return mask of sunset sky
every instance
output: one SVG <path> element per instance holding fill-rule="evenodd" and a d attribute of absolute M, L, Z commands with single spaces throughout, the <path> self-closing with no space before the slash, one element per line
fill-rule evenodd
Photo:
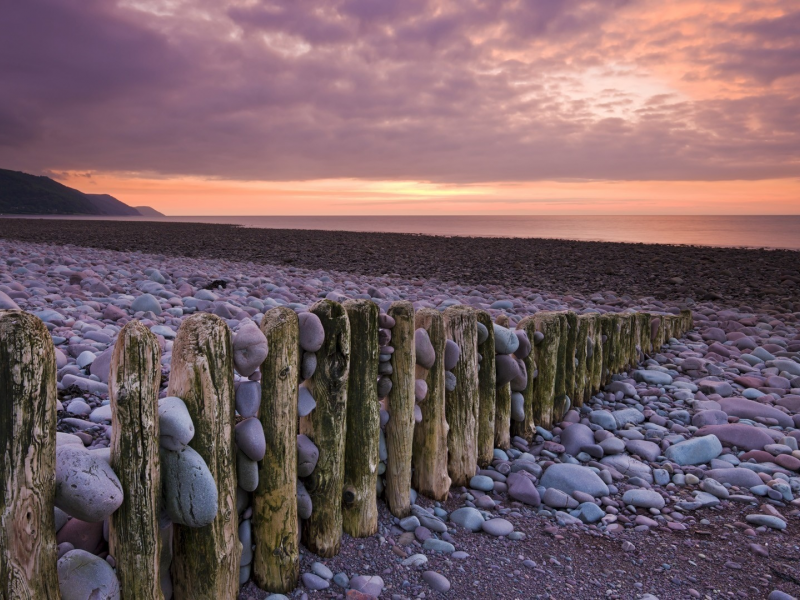
<path fill-rule="evenodd" d="M 0 167 L 48 175 L 86 192 L 111 194 L 132 205 L 147 204 L 170 215 L 281 214 L 800 214 L 800 0 L 759 1 L 563 0 L 28 0 L 4 3 L 0 27 Z"/>

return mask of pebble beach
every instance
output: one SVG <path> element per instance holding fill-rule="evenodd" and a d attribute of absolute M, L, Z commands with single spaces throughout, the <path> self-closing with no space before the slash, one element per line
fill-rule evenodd
<path fill-rule="evenodd" d="M 83 444 L 94 466 L 109 471 L 107 453 L 112 433 L 108 389 L 111 352 L 121 327 L 136 318 L 156 335 L 162 352 L 162 394 L 165 398 L 174 338 L 183 319 L 197 312 L 210 312 L 224 319 L 243 345 L 268 310 L 283 305 L 303 315 L 316 300 L 371 299 L 384 312 L 394 300 L 410 300 L 417 310 L 464 304 L 485 310 L 512 330 L 521 319 L 541 311 L 608 312 L 645 311 L 655 315 L 692 310 L 695 329 L 647 356 L 580 407 L 571 407 L 552 429 L 537 428 L 533 443 L 515 437 L 510 450 L 495 449 L 493 463 L 440 503 L 416 495 L 411 517 L 396 519 L 380 501 L 379 534 L 361 540 L 344 536 L 340 555 L 324 560 L 303 549 L 300 584 L 290 597 L 351 598 L 766 598 L 782 600 L 800 595 L 800 540 L 800 256 L 799 252 L 504 238 L 457 238 L 395 234 L 253 229 L 204 224 L 0 219 L 0 309 L 22 308 L 46 323 L 57 349 L 59 445 Z M 79 548 L 113 565 L 103 524 L 113 490 L 81 498 L 84 520 L 57 509 L 59 556 Z M 275 598 L 243 577 L 241 599 Z M 173 434 L 178 445 L 192 422 L 182 424 L 178 405 Z M 239 362 L 237 387 L 259 379 Z M 248 506 L 241 504 L 240 539 L 248 538 Z M 185 498 L 164 498 L 179 511 Z"/>

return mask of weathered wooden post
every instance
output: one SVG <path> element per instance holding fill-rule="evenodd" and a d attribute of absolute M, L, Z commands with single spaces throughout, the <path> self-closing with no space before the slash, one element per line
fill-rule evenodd
<path fill-rule="evenodd" d="M 682 309 L 681 314 L 683 321 L 683 326 L 682 333 L 684 335 L 693 329 L 693 312 L 689 309 Z"/>
<path fill-rule="evenodd" d="M 379 459 L 380 407 L 377 388 L 379 357 L 378 321 L 379 313 L 378 306 L 370 300 L 349 300 L 344 303 L 350 326 L 350 347 L 351 351 L 347 395 L 347 413 L 345 457 L 343 512 L 343 531 L 354 537 L 365 537 L 376 534 L 378 513 L 376 487 Z"/>
<path fill-rule="evenodd" d="M 566 311 L 559 311 L 555 313 L 558 321 L 558 344 L 557 351 L 554 396 L 552 403 L 552 419 L 554 423 L 561 418 L 567 394 L 566 390 L 567 354 L 568 330 L 566 315 Z"/>
<path fill-rule="evenodd" d="M 573 311 L 568 311 L 563 313 L 562 328 L 562 335 L 565 348 L 564 370 L 564 380 L 565 394 L 574 405 L 575 399 L 575 385 L 576 369 L 575 362 L 577 338 L 578 331 L 577 316 Z M 561 410 L 562 415 L 565 411 Z M 560 421 L 561 415 L 558 415 Z"/>
<path fill-rule="evenodd" d="M 30 314 L 16 310 L 0 311 L 0 486 L 2 493 L 0 500 L 0 600 L 60 598 L 56 564 L 57 559 L 54 518 L 56 411 L 56 364 L 54 348 L 49 332 L 41 320 Z"/>
<path fill-rule="evenodd" d="M 319 458 L 316 468 L 306 481 L 306 487 L 313 502 L 313 512 L 303 528 L 302 537 L 307 548 L 320 556 L 328 558 L 339 554 L 342 531 L 342 499 L 344 472 L 344 456 L 347 410 L 347 391 L 351 349 L 350 344 L 350 325 L 343 305 L 327 300 L 321 300 L 311 307 L 310 312 L 318 316 L 323 326 L 325 337 L 322 348 L 317 351 L 317 369 L 308 383 L 310 391 L 316 402 L 316 408 L 308 415 L 300 420 L 300 432 L 310 438 L 319 449 Z"/>
<path fill-rule="evenodd" d="M 591 356 L 588 360 L 591 366 L 591 371 L 589 379 L 589 389 L 586 395 L 586 401 L 599 390 L 602 383 L 604 361 L 603 356 L 602 328 L 601 317 L 597 312 L 590 315 L 590 332 L 587 340 L 591 346 L 587 346 L 587 358 L 591 351 Z"/>
<path fill-rule="evenodd" d="M 547 429 L 552 428 L 554 417 L 554 402 L 556 394 L 556 385 L 561 326 L 559 314 L 554 312 L 540 312 L 533 315 L 536 330 L 544 336 L 539 344 L 534 346 L 535 360 L 538 371 L 538 375 L 532 399 L 532 408 L 533 422 Z"/>
<path fill-rule="evenodd" d="M 527 384 L 525 389 L 522 393 L 524 400 L 524 420 L 514 422 L 511 428 L 513 434 L 530 441 L 534 439 L 536 426 L 534 405 L 538 376 L 536 376 L 537 365 L 536 358 L 536 349 L 532 347 L 531 352 L 523 361 L 525 365 L 527 374 Z M 532 344 L 535 338 L 536 326 L 536 320 L 533 315 L 522 319 L 516 328 L 525 332 Z M 502 387 L 508 387 L 508 396 L 510 404 L 510 384 Z"/>
<path fill-rule="evenodd" d="M 232 334 L 224 320 L 210 313 L 197 313 L 185 319 L 179 328 L 173 347 L 168 394 L 183 399 L 194 423 L 195 435 L 188 445 L 200 454 L 217 484 L 218 496 L 218 514 L 210 525 L 198 528 L 174 525 L 172 574 L 175 598 L 196 598 L 235 599 L 238 594 L 241 545 L 238 539 L 238 517 L 236 507 L 236 471 L 233 432 L 235 406 L 234 401 Z"/>
<path fill-rule="evenodd" d="M 496 398 L 497 393 L 494 332 L 491 317 L 486 311 L 481 310 L 476 312 L 478 321 L 488 329 L 488 338 L 477 347 L 481 358 L 478 368 L 479 401 L 478 424 L 478 465 L 484 469 L 492 462 L 495 438 Z"/>
<path fill-rule="evenodd" d="M 572 399 L 574 407 L 581 407 L 586 399 L 587 388 L 591 385 L 589 382 L 591 369 L 590 363 L 587 357 L 587 342 L 591 328 L 591 315 L 585 314 L 577 315 L 575 347 L 575 365 L 574 392 Z"/>
<path fill-rule="evenodd" d="M 651 317 L 651 321 L 650 325 L 651 329 L 652 345 L 652 351 L 658 352 L 663 345 L 664 341 L 664 328 L 663 315 L 657 314 L 653 314 Z"/>
<path fill-rule="evenodd" d="M 440 501 L 446 500 L 451 483 L 447 467 L 447 440 L 449 428 L 445 414 L 445 384 L 444 355 L 446 339 L 443 316 L 439 311 L 429 308 L 423 308 L 415 314 L 415 328 L 423 328 L 427 331 L 436 355 L 434 364 L 430 370 L 422 368 L 418 363 L 415 367 L 415 377 L 424 379 L 427 385 L 427 395 L 419 404 L 422 415 L 422 422 L 415 425 L 413 442 L 413 465 L 412 486 L 422 495 Z"/>
<path fill-rule="evenodd" d="M 385 498 L 391 513 L 397 517 L 406 517 L 410 512 L 410 499 L 411 469 L 414 429 L 414 384 L 415 362 L 414 339 L 414 306 L 408 301 L 398 301 L 392 303 L 387 313 L 396 321 L 392 331 L 391 345 L 394 349 L 391 359 L 392 372 L 391 376 L 392 388 L 387 398 L 387 407 L 390 416 L 385 431 L 388 458 L 387 462 Z"/>
<path fill-rule="evenodd" d="M 601 385 L 604 385 L 610 381 L 610 375 L 614 362 L 614 349 L 613 347 L 616 328 L 613 315 L 609 313 L 605 313 L 600 316 L 600 332 L 603 351 L 602 356 L 603 361 L 602 372 Z"/>
<path fill-rule="evenodd" d="M 466 486 L 475 474 L 477 462 L 478 411 L 479 405 L 477 355 L 477 320 L 474 308 L 462 305 L 447 307 L 444 313 L 445 327 L 448 338 L 455 342 L 460 348 L 459 359 L 453 371 L 456 379 L 455 390 L 446 392 L 446 418 L 450 429 L 448 435 L 448 471 L 453 484 L 459 486 Z"/>
<path fill-rule="evenodd" d="M 158 399 L 161 379 L 161 352 L 155 335 L 139 321 L 129 321 L 120 332 L 113 350 L 109 378 L 109 392 L 112 415 L 111 465 L 121 484 L 124 497 L 122 504 L 109 518 L 109 552 L 117 562 L 117 575 L 123 597 L 150 600 L 163 598 L 160 582 L 160 555 L 159 506 L 161 495 L 161 475 L 160 471 Z"/>
<path fill-rule="evenodd" d="M 296 489 L 297 471 L 297 419 L 299 364 L 299 322 L 295 311 L 285 307 L 276 307 L 266 312 L 261 322 L 261 329 L 268 341 L 269 352 L 261 368 L 261 402 L 259 416 L 266 438 L 266 454 L 259 464 L 259 484 L 253 495 L 253 509 L 252 528 L 255 547 L 252 571 L 254 580 L 260 588 L 286 594 L 296 587 L 299 574 L 298 526 Z"/>
<path fill-rule="evenodd" d="M 506 450 L 511 447 L 511 395 L 510 382 L 506 384 L 496 387 L 495 408 L 495 438 L 494 442 L 496 447 Z"/>

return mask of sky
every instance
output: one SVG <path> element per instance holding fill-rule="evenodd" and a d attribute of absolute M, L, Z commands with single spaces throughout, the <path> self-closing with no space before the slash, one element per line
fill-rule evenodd
<path fill-rule="evenodd" d="M 149 205 L 169 215 L 476 214 L 800 214 L 800 0 L 670 0 L 70 0 L 28 0 L 3 4 L 0 30 L 0 167 L 47 175 L 89 193 L 109 193 L 132 205 Z"/>

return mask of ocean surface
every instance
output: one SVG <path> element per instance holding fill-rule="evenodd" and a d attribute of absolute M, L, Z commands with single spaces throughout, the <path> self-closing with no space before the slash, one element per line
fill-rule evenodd
<path fill-rule="evenodd" d="M 385 232 L 456 236 L 488 237 L 547 238 L 596 241 L 785 249 L 800 250 L 800 215 L 790 216 L 549 216 L 514 215 L 510 216 L 186 216 L 152 217 L 62 217 L 58 218 L 210 223 L 238 225 L 259 228 L 331 230 L 361 232 Z"/>

